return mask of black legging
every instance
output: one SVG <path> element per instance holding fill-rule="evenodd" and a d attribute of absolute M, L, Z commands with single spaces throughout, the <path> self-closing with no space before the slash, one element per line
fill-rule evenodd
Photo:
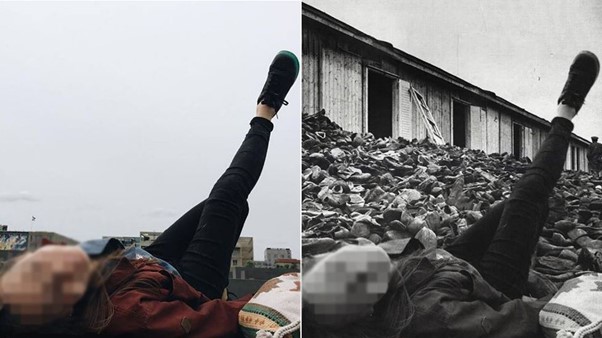
<path fill-rule="evenodd" d="M 215 184 L 208 198 L 191 209 L 159 236 L 146 250 L 153 255 L 174 265 L 188 283 L 211 299 L 221 298 L 224 288 L 228 285 L 231 256 L 238 240 L 248 213 L 247 197 L 259 179 L 266 157 L 270 135 L 274 125 L 266 119 L 255 117 L 250 122 L 250 129 L 228 168 Z"/>
<path fill-rule="evenodd" d="M 562 173 L 573 125 L 569 120 L 557 117 L 552 120 L 552 128 L 529 168 L 516 184 L 508 200 L 497 205 L 445 249 L 450 253 L 471 263 L 491 285 L 512 299 L 521 297 L 525 291 L 532 255 L 548 215 L 548 198 Z"/>

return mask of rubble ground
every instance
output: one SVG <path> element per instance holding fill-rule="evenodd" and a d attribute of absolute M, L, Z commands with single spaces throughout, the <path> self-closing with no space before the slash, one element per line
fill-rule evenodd
<path fill-rule="evenodd" d="M 513 185 L 525 171 L 531 161 L 527 158 L 518 160 L 509 154 L 487 154 L 480 150 L 467 149 L 449 145 L 438 146 L 428 142 L 391 137 L 379 139 L 370 134 L 362 135 L 343 130 L 328 118 L 323 110 L 315 114 L 304 114 L 302 128 L 302 217 L 303 253 L 305 257 L 331 251 L 341 242 L 365 243 L 369 241 L 382 247 L 392 256 L 401 254 L 411 238 L 417 238 L 426 246 L 443 247 L 482 217 L 493 205 L 507 198 Z M 564 171 L 550 199 L 550 213 L 538 243 L 529 279 L 531 296 L 540 297 L 553 291 L 565 281 L 587 270 L 602 272 L 602 223 L 599 218 L 602 207 L 602 182 L 586 172 Z"/>

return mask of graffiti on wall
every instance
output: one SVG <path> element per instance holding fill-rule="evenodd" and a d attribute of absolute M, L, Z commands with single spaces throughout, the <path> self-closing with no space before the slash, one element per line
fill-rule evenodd
<path fill-rule="evenodd" d="M 5 251 L 25 251 L 27 248 L 28 236 L 28 232 L 9 232 L 11 231 L 6 232 L 2 231 L 4 232 L 0 232 L 0 250 Z"/>

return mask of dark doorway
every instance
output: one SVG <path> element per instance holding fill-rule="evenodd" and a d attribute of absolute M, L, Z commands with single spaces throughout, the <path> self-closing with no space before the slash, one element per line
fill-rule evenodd
<path fill-rule="evenodd" d="M 523 155 L 522 153 L 523 143 L 523 126 L 515 123 L 513 125 L 513 153 L 516 159 L 520 159 Z"/>
<path fill-rule="evenodd" d="M 368 71 L 368 131 L 378 138 L 383 137 L 388 137 L 392 136 L 392 113 L 393 91 L 393 79 L 385 76 L 373 71 Z"/>
<path fill-rule="evenodd" d="M 453 144 L 457 146 L 463 147 L 467 147 L 467 117 L 469 110 L 469 106 L 461 103 L 457 101 L 453 101 Z"/>

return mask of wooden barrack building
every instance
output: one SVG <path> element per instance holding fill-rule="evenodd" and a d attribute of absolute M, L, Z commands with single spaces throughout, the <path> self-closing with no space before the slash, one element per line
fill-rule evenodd
<path fill-rule="evenodd" d="M 303 112 L 312 114 L 324 108 L 331 119 L 346 130 L 363 133 L 370 132 L 379 137 L 386 136 L 423 139 L 427 136 L 427 129 L 418 106 L 411 96 L 411 87 L 423 98 L 428 107 L 444 141 L 454 145 L 483 150 L 488 153 L 510 153 L 518 157 L 533 157 L 550 129 L 550 122 L 535 115 L 499 97 L 494 93 L 480 88 L 437 67 L 395 48 L 391 44 L 372 37 L 307 4 L 303 4 L 302 11 Z M 589 142 L 573 133 L 565 168 L 572 170 L 588 170 L 586 153 Z"/>

